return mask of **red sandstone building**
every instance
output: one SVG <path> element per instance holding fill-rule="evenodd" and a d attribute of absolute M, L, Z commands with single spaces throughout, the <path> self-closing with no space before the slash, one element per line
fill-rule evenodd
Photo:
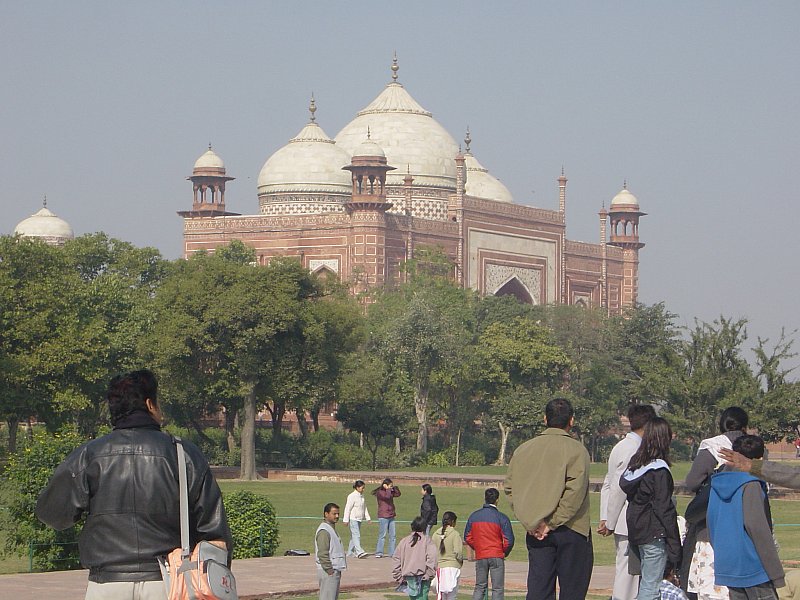
<path fill-rule="evenodd" d="M 608 210 L 600 210 L 600 244 L 577 243 L 566 239 L 566 176 L 558 177 L 559 210 L 550 210 L 515 204 L 509 190 L 475 159 L 471 151 L 468 131 L 464 153 L 451 136 L 398 82 L 395 58 L 392 79 L 383 91 L 331 140 L 316 121 L 314 99 L 310 106 L 311 119 L 297 135 L 265 162 L 258 179 L 258 215 L 241 215 L 225 211 L 225 189 L 228 178 L 223 161 L 210 149 L 197 160 L 191 178 L 194 194 L 192 209 L 178 213 L 184 217 L 184 255 L 216 248 L 237 238 L 254 248 L 262 265 L 275 256 L 296 256 L 309 269 L 349 281 L 357 291 L 402 280 L 402 265 L 420 246 L 441 247 L 453 262 L 455 280 L 484 294 L 511 294 L 524 301 L 539 304 L 555 303 L 603 307 L 614 313 L 637 301 L 639 233 L 640 204 L 626 188 L 614 197 Z"/>

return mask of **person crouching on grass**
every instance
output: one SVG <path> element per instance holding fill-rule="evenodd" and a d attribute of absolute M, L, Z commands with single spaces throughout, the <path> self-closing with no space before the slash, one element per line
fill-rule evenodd
<path fill-rule="evenodd" d="M 431 583 L 435 575 L 436 561 L 436 548 L 430 538 L 425 535 L 426 525 L 425 520 L 419 515 L 412 521 L 411 526 L 412 533 L 401 540 L 392 556 L 393 564 L 393 578 L 399 584 L 405 584 L 410 598 L 418 600 L 427 598 Z"/>

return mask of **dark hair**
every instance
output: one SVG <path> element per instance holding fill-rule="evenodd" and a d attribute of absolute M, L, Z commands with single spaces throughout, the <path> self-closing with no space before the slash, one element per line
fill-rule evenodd
<path fill-rule="evenodd" d="M 328 514 L 332 511 L 331 510 L 335 508 L 338 509 L 340 508 L 338 504 L 332 502 L 328 502 L 324 507 L 323 512 L 324 514 Z"/>
<path fill-rule="evenodd" d="M 421 487 L 426 493 L 428 495 L 432 495 L 432 488 L 430 484 L 426 483 L 423 483 Z"/>
<path fill-rule="evenodd" d="M 627 411 L 627 417 L 630 423 L 630 430 L 635 431 L 642 429 L 646 423 L 656 416 L 655 410 L 651 405 L 641 404 L 632 404 Z"/>
<path fill-rule="evenodd" d="M 440 554 L 444 555 L 445 551 L 445 547 L 444 538 L 447 526 L 454 527 L 457 519 L 457 515 L 451 511 L 445 511 L 442 517 L 442 533 L 441 531 L 442 538 L 440 542 L 439 549 Z"/>
<path fill-rule="evenodd" d="M 747 428 L 749 420 L 746 411 L 739 407 L 734 406 L 724 409 L 720 416 L 719 425 L 721 433 L 725 433 L 731 431 L 743 431 Z"/>
<path fill-rule="evenodd" d="M 660 459 L 670 464 L 669 457 L 669 453 L 672 436 L 672 432 L 669 423 L 663 418 L 659 417 L 655 417 L 645 424 L 640 447 L 631 458 L 628 467 L 631 471 L 644 466 L 655 460 Z"/>
<path fill-rule="evenodd" d="M 119 420 L 138 411 L 147 413 L 146 399 L 150 399 L 157 406 L 157 381 L 153 373 L 147 369 L 143 369 L 116 376 L 110 381 L 106 396 L 112 425 L 116 425 Z"/>
<path fill-rule="evenodd" d="M 382 481 L 383 482 L 370 493 L 373 495 L 377 495 L 378 491 L 380 491 L 384 485 L 393 483 L 392 479 L 387 477 Z"/>
<path fill-rule="evenodd" d="M 563 398 L 554 398 L 548 402 L 545 408 L 545 416 L 547 427 L 565 429 L 569 424 L 570 420 L 574 415 L 573 407 L 567 399 Z"/>
<path fill-rule="evenodd" d="M 421 516 L 417 516 L 412 520 L 411 524 L 411 528 L 413 535 L 411 545 L 413 548 L 422 536 L 419 534 L 424 534 L 427 527 L 427 523 L 425 521 Z"/>
<path fill-rule="evenodd" d="M 499 491 L 495 488 L 489 488 L 485 490 L 484 496 L 486 504 L 496 504 L 499 498 Z"/>
<path fill-rule="evenodd" d="M 365 482 L 361 480 L 356 480 L 353 485 L 353 489 L 355 489 L 359 487 L 365 486 Z"/>
<path fill-rule="evenodd" d="M 754 435 L 748 435 L 746 434 L 739 437 L 733 441 L 733 450 L 741 454 L 750 459 L 758 459 L 763 458 L 765 451 L 764 441 L 761 437 Z"/>

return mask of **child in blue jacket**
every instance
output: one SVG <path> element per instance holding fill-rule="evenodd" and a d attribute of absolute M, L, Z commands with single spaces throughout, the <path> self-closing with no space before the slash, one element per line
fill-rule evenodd
<path fill-rule="evenodd" d="M 772 527 L 765 483 L 747 472 L 723 471 L 712 476 L 707 521 L 715 559 L 715 584 L 728 586 L 730 600 L 745 600 L 756 598 L 762 600 L 777 599 L 775 588 L 784 586 L 784 575 L 772 533 Z M 742 435 L 733 442 L 733 450 L 751 459 L 760 458 L 764 455 L 764 442 L 759 436 Z"/>

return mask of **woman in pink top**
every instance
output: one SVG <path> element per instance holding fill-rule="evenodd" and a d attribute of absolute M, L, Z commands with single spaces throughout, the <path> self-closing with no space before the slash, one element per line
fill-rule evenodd
<path fill-rule="evenodd" d="M 394 503 L 394 498 L 401 495 L 400 489 L 394 485 L 390 478 L 385 478 L 380 486 L 372 491 L 372 495 L 376 496 L 378 507 L 378 514 L 379 530 L 375 556 L 378 558 L 383 558 L 384 543 L 387 532 L 389 536 L 389 555 L 394 554 L 396 543 L 396 536 L 395 521 L 396 513 Z"/>

